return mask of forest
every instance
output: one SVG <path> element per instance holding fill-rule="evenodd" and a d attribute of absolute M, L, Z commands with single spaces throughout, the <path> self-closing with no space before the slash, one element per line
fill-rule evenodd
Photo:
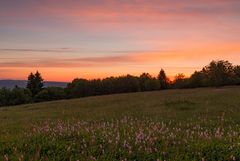
<path fill-rule="evenodd" d="M 140 92 L 148 91 L 161 90 L 184 88 L 212 87 L 217 87 L 233 85 L 240 85 L 240 65 L 234 65 L 228 61 L 222 60 L 218 61 L 211 61 L 207 66 L 203 67 L 201 71 L 195 71 L 190 77 L 186 77 L 183 73 L 180 73 L 175 76 L 174 80 L 170 80 L 167 75 L 163 69 L 161 69 L 157 77 L 153 77 L 148 73 L 143 73 L 139 76 L 134 76 L 128 74 L 124 76 L 114 77 L 109 77 L 102 79 L 95 79 L 89 80 L 81 78 L 75 78 L 72 82 L 68 84 L 66 88 L 56 87 L 44 87 L 44 80 L 38 70 L 35 74 L 31 73 L 28 77 L 28 82 L 26 88 L 21 88 L 16 86 L 15 88 L 11 89 L 4 88 L 0 89 L 0 106 L 9 106 L 29 103 L 38 102 L 50 101 L 55 100 L 77 98 L 91 96 L 111 94 L 121 93 Z"/>

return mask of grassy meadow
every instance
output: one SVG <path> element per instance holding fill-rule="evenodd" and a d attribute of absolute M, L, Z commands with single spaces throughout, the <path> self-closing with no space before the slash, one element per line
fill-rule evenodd
<path fill-rule="evenodd" d="M 65 100 L 42 103 L 30 104 L 12 107 L 6 107 L 0 108 L 0 160 L 50 160 L 48 161 L 57 160 L 87 161 L 96 160 L 104 161 L 133 160 L 139 161 L 190 160 L 199 160 L 203 161 L 216 160 L 240 160 L 240 87 L 234 87 L 212 88 L 184 89 L 137 93 L 108 95 L 83 98 L 79 99 Z"/>

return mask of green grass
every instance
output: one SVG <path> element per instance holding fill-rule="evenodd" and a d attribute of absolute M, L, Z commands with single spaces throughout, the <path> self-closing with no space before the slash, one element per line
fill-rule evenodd
<path fill-rule="evenodd" d="M 65 100 L 0 108 L 0 160 L 4 160 L 4 156 L 13 160 L 55 160 L 152 160 L 203 160 L 240 160 L 240 87 L 225 87 L 223 88 L 211 88 L 172 90 L 139 93 L 108 95 L 69 100 Z M 140 140 L 135 140 L 138 136 Z M 116 139 L 118 134 L 119 140 Z"/>

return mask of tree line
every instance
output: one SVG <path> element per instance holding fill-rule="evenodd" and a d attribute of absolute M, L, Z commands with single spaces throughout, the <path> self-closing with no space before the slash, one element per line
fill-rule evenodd
<path fill-rule="evenodd" d="M 90 80 L 77 78 L 68 84 L 66 88 L 56 87 L 44 87 L 44 81 L 41 75 L 38 71 L 34 74 L 32 73 L 28 76 L 28 80 L 26 88 L 16 87 L 12 89 L 8 89 L 4 88 L 0 89 L 0 106 L 6 106 L 23 104 L 27 103 L 49 101 L 62 99 L 66 99 L 100 95 L 120 93 L 138 92 L 170 89 L 183 88 L 210 87 L 217 87 L 229 85 L 240 85 L 240 65 L 235 66 L 231 63 L 227 61 L 222 60 L 220 61 L 213 61 L 208 65 L 204 67 L 201 71 L 195 71 L 191 76 L 187 78 L 184 74 L 180 74 L 176 75 L 173 81 L 170 81 L 163 69 L 161 69 L 157 77 L 153 77 L 148 73 L 143 73 L 139 76 L 128 75 L 116 77 L 110 77 L 102 79 L 94 79 Z"/>

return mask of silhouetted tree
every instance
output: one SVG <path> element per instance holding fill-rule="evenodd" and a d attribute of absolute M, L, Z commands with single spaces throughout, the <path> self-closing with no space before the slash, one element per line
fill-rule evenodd
<path fill-rule="evenodd" d="M 235 84 L 240 85 L 240 66 L 238 65 L 239 66 L 235 66 L 234 69 L 234 74 Z"/>
<path fill-rule="evenodd" d="M 114 93 L 120 93 L 135 92 L 139 92 L 140 90 L 140 86 L 139 82 L 138 77 L 133 76 L 129 75 L 125 76 L 121 76 L 114 79 L 113 80 L 113 89 Z"/>
<path fill-rule="evenodd" d="M 161 69 L 158 76 L 158 79 L 160 83 L 160 88 L 163 89 L 167 89 L 169 86 L 169 80 L 166 75 L 165 71 L 162 69 Z"/>
<path fill-rule="evenodd" d="M 92 79 L 94 80 L 90 80 L 90 84 L 89 87 L 91 90 L 90 91 L 90 95 L 98 95 L 103 94 L 103 88 L 102 81 L 99 79 Z"/>
<path fill-rule="evenodd" d="M 180 73 L 176 75 L 174 81 L 173 80 L 174 83 L 173 84 L 174 88 L 185 88 L 189 85 L 187 84 L 188 82 L 187 83 L 188 80 L 184 74 L 182 73 Z"/>
<path fill-rule="evenodd" d="M 149 73 L 142 73 L 139 78 L 140 88 L 141 91 L 146 91 L 159 90 L 160 88 L 160 84 L 158 80 L 150 75 Z"/>
<path fill-rule="evenodd" d="M 234 76 L 233 68 L 232 64 L 227 61 L 220 60 L 222 61 L 212 61 L 209 65 L 205 67 L 205 72 L 206 72 L 208 77 L 208 81 L 211 87 L 212 86 L 219 86 L 228 85 L 233 83 L 233 74 Z"/>
<path fill-rule="evenodd" d="M 152 78 L 150 74 L 148 73 L 142 73 L 139 78 L 140 87 L 141 91 L 149 91 L 150 90 L 149 86 L 149 82 L 150 82 Z"/>
<path fill-rule="evenodd" d="M 90 95 L 90 87 L 89 89 L 90 85 L 89 87 L 90 84 L 88 80 L 84 79 L 75 79 L 71 82 L 73 83 L 69 83 L 66 90 L 70 98 L 74 98 L 88 96 Z"/>
<path fill-rule="evenodd" d="M 35 89 L 34 85 L 35 75 L 31 72 L 28 77 L 27 88 L 31 91 L 33 91 L 34 87 Z"/>
<path fill-rule="evenodd" d="M 205 72 L 202 71 L 198 72 L 200 71 L 195 71 L 194 74 L 192 74 L 188 81 L 189 85 L 188 83 L 189 87 L 193 88 L 198 87 L 203 87 L 207 86 L 207 76 Z"/>
<path fill-rule="evenodd" d="M 37 71 L 35 74 L 31 73 L 30 74 L 28 77 L 27 88 L 31 91 L 33 96 L 34 96 L 43 89 L 44 84 L 43 83 L 43 79 L 40 73 Z"/>
<path fill-rule="evenodd" d="M 114 77 L 107 77 L 106 79 L 105 77 L 102 81 L 102 89 L 103 87 L 102 94 L 104 94 L 117 93 L 116 89 L 115 84 L 116 81 Z"/>

